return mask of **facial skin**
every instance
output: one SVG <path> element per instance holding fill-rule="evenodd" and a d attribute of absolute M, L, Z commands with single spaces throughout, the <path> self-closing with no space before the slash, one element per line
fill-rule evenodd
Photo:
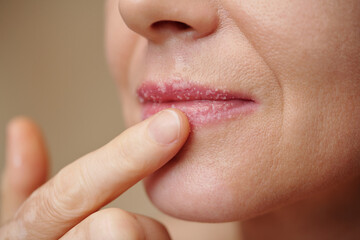
<path fill-rule="evenodd" d="M 254 113 L 194 129 L 188 142 L 175 158 L 146 180 L 145 184 L 148 195 L 155 205 L 164 212 L 179 218 L 196 221 L 218 222 L 248 219 L 310 196 L 315 193 L 359 176 L 360 140 L 360 1 L 318 0 L 289 1 L 285 0 L 252 0 L 248 1 L 216 0 L 107 0 L 107 55 L 111 70 L 118 84 L 126 120 L 129 125 L 141 121 L 141 105 L 135 93 L 137 88 L 145 81 L 166 82 L 180 78 L 184 81 L 210 87 L 248 93 L 256 99 L 258 107 Z M 180 28 L 178 23 L 185 23 L 189 28 Z"/>

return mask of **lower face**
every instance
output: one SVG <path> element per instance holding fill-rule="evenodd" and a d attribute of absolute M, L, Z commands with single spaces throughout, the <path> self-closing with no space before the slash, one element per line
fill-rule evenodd
<path fill-rule="evenodd" d="M 190 112 L 189 108 L 182 108 L 190 117 L 193 127 L 190 137 L 184 147 L 170 162 L 146 179 L 145 184 L 149 197 L 160 210 L 179 218 L 195 221 L 218 222 L 248 219 L 309 196 L 313 193 L 348 180 L 359 173 L 360 123 L 360 7 L 357 0 L 342 5 L 340 0 L 310 0 L 290 2 L 283 0 L 239 1 L 223 0 L 218 2 L 225 13 L 219 17 L 228 27 L 220 28 L 212 36 L 192 44 L 176 40 L 165 46 L 154 44 L 126 27 L 119 14 L 116 0 L 112 0 L 108 2 L 107 41 L 107 54 L 111 70 L 118 83 L 126 121 L 130 125 L 140 121 L 144 114 L 149 115 L 169 105 L 146 106 L 138 98 L 139 87 L 148 79 L 157 87 L 166 85 L 171 88 L 180 81 L 200 89 L 221 89 L 232 94 L 245 94 L 251 101 L 235 108 L 234 113 L 217 110 L 204 113 L 206 121 L 199 120 L 199 115 Z M 214 117 L 219 111 L 223 114 L 218 118 Z"/>

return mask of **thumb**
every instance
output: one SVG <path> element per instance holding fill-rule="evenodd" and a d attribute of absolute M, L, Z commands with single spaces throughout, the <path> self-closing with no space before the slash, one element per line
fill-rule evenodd
<path fill-rule="evenodd" d="M 24 117 L 17 117 L 8 123 L 7 132 L 6 163 L 2 178 L 1 198 L 1 224 L 11 219 L 20 206 L 29 196 L 29 195 L 46 181 L 48 172 L 48 159 L 45 144 L 40 129 L 31 120 Z"/>

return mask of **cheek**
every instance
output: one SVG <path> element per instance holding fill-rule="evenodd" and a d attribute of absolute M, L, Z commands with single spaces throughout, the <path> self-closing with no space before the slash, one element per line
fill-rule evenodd
<path fill-rule="evenodd" d="M 357 166 L 353 160 L 359 157 L 359 131 L 358 123 L 360 119 L 360 23 L 359 19 L 360 13 L 359 2 L 355 0 L 344 3 L 338 0 L 324 0 L 314 1 L 310 0 L 296 1 L 277 0 L 273 1 L 238 1 L 227 6 L 239 28 L 250 41 L 267 63 L 277 77 L 283 92 L 283 122 L 282 133 L 283 149 L 290 153 L 287 159 L 298 159 L 302 166 L 310 165 L 307 169 L 311 170 L 311 166 L 321 172 L 341 171 Z M 307 154 L 305 161 L 302 154 Z M 236 12 L 230 9 L 241 10 Z M 298 152 L 299 156 L 293 154 Z"/>
<path fill-rule="evenodd" d="M 277 76 L 283 91 L 283 120 L 281 144 L 281 164 L 278 170 L 278 176 L 288 176 L 285 180 L 294 191 L 288 196 L 305 195 L 336 183 L 340 183 L 359 173 L 360 128 L 359 130 L 360 113 L 360 29 L 358 1 L 350 1 L 346 5 L 341 1 L 333 0 L 331 5 L 328 0 L 310 1 L 279 1 L 259 1 L 253 5 L 248 1 L 241 1 L 243 14 L 237 14 L 239 26 L 251 40 L 255 47 L 264 58 Z M 259 12 L 261 8 L 268 11 Z M 278 6 L 273 5 L 278 2 Z M 260 8 L 258 4 L 264 7 Z"/>
<path fill-rule="evenodd" d="M 270 1 L 261 0 L 259 1 L 237 1 L 226 6 L 231 14 L 239 29 L 246 37 L 272 70 L 278 79 L 284 94 L 284 102 L 292 105 L 296 105 L 295 101 L 300 104 L 321 101 L 328 101 L 325 96 L 327 94 L 329 99 L 332 94 L 359 95 L 360 53 L 360 9 L 356 0 L 350 1 L 346 4 L 338 0 L 331 0 L 331 5 L 328 0 L 311 1 L 313 0 L 295 1 L 280 0 Z M 309 109 L 310 112 L 316 105 Z"/>

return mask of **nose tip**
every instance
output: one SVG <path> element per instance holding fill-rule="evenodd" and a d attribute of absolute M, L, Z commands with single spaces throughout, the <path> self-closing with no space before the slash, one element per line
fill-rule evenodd
<path fill-rule="evenodd" d="M 127 26 L 134 31 L 148 39 L 155 42 L 163 41 L 170 37 L 198 39 L 207 36 L 216 31 L 218 24 L 218 16 L 216 8 L 209 0 L 119 0 L 119 10 L 122 17 Z"/>

